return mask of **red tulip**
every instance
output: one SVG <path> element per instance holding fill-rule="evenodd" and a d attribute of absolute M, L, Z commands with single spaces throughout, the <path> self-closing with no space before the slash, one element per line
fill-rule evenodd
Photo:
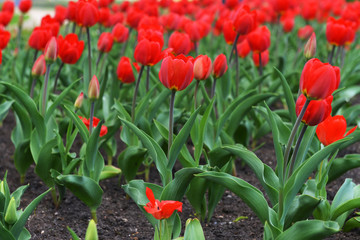
<path fill-rule="evenodd" d="M 59 23 L 56 19 L 51 17 L 50 15 L 45 15 L 41 20 L 41 27 L 45 28 L 46 29 L 50 32 L 52 36 L 56 37 L 58 34 L 60 28 L 60 24 Z"/>
<path fill-rule="evenodd" d="M 7 45 L 11 37 L 11 36 L 10 32 L 7 31 L 1 28 L 0 29 L 0 48 L 1 50 L 5 48 L 6 48 Z"/>
<path fill-rule="evenodd" d="M 44 51 L 45 61 L 48 62 L 52 62 L 56 61 L 56 60 L 58 56 L 58 46 L 57 41 L 55 37 L 52 37 L 47 44 Z"/>
<path fill-rule="evenodd" d="M 146 195 L 149 201 L 144 207 L 145 211 L 152 215 L 153 215 L 153 217 L 159 220 L 164 219 L 171 217 L 171 216 L 175 210 L 182 212 L 182 203 L 178 201 L 160 201 L 156 199 L 155 198 L 153 192 L 150 188 L 146 187 Z"/>
<path fill-rule="evenodd" d="M 231 20 L 226 20 L 223 22 L 222 29 L 222 30 L 224 37 L 225 40 L 228 45 L 233 45 L 233 43 L 235 40 L 237 34 L 235 30 L 234 31 L 234 26 Z"/>
<path fill-rule="evenodd" d="M 215 78 L 218 78 L 225 74 L 225 73 L 227 70 L 228 69 L 227 60 L 226 56 L 223 54 L 219 54 L 215 59 L 213 65 L 213 74 Z"/>
<path fill-rule="evenodd" d="M 121 23 L 117 23 L 112 30 L 112 32 L 111 32 L 113 36 L 115 41 L 119 43 L 123 43 L 124 42 L 128 39 L 129 33 L 129 29 L 122 24 Z"/>
<path fill-rule="evenodd" d="M 14 2 L 10 0 L 7 0 L 3 2 L 1 11 L 3 11 L 13 13 L 14 11 Z"/>
<path fill-rule="evenodd" d="M 70 1 L 69 0 L 66 16 L 67 19 L 73 22 L 76 22 L 77 8 L 78 2 Z"/>
<path fill-rule="evenodd" d="M 331 104 L 333 99 L 333 98 L 332 94 L 326 98 L 322 100 L 311 100 L 305 112 L 304 116 L 302 120 L 306 125 L 313 126 L 317 125 L 324 121 L 330 114 L 332 110 Z M 302 93 L 298 98 L 296 102 L 296 115 L 298 116 L 300 113 L 306 101 L 306 98 Z"/>
<path fill-rule="evenodd" d="M 283 31 L 286 33 L 291 32 L 293 28 L 295 23 L 295 19 L 293 18 L 296 16 L 290 15 L 283 15 L 280 20 L 281 23 L 283 27 Z"/>
<path fill-rule="evenodd" d="M 106 26 L 110 27 L 115 25 L 119 23 L 123 23 L 124 19 L 124 17 L 123 13 L 119 12 L 113 14 L 112 15 L 111 13 L 109 18 L 108 25 Z"/>
<path fill-rule="evenodd" d="M 135 79 L 132 67 L 130 58 L 123 56 L 120 60 L 118 64 L 117 71 L 116 71 L 118 79 L 119 80 L 123 83 L 131 83 L 135 81 Z"/>
<path fill-rule="evenodd" d="M 13 13 L 8 11 L 0 11 L 0 24 L 4 26 L 7 26 L 11 20 L 13 16 Z"/>
<path fill-rule="evenodd" d="M 266 50 L 265 51 L 261 53 L 261 62 L 262 66 L 266 66 L 269 60 L 269 52 L 270 51 Z M 252 58 L 253 58 L 254 65 L 257 67 L 261 66 L 260 65 L 259 53 L 255 53 L 254 51 Z"/>
<path fill-rule="evenodd" d="M 138 30 L 143 29 L 148 30 L 146 29 L 150 29 L 158 31 L 162 33 L 164 32 L 164 30 L 157 17 L 150 16 L 144 15 L 139 22 L 138 26 Z"/>
<path fill-rule="evenodd" d="M 99 7 L 103 8 L 107 8 L 108 6 L 109 4 L 110 6 L 111 1 L 109 0 L 101 0 L 97 1 L 99 2 Z"/>
<path fill-rule="evenodd" d="M 107 52 L 111 51 L 113 44 L 113 36 L 112 34 L 107 32 L 103 32 L 100 36 L 98 40 L 97 47 L 99 51 L 103 52 Z"/>
<path fill-rule="evenodd" d="M 256 26 L 256 12 L 254 11 L 250 11 L 249 7 L 245 5 L 245 6 L 238 8 L 235 12 L 233 16 L 233 22 L 235 29 L 235 30 L 238 34 L 243 35 L 247 34 L 254 30 Z"/>
<path fill-rule="evenodd" d="M 161 47 L 158 41 L 150 41 L 144 37 L 137 45 L 134 52 L 134 57 L 136 61 L 144 65 L 147 65 L 152 66 L 159 62 L 161 59 Z"/>
<path fill-rule="evenodd" d="M 91 80 L 89 84 L 88 91 L 88 97 L 90 100 L 94 100 L 99 98 L 100 94 L 100 89 L 99 82 L 96 76 L 94 75 Z"/>
<path fill-rule="evenodd" d="M 135 8 L 131 8 L 127 13 L 127 16 L 126 21 L 131 27 L 132 28 L 137 29 L 139 23 L 141 19 L 144 15 L 141 11 Z"/>
<path fill-rule="evenodd" d="M 110 25 L 109 21 L 111 13 L 109 8 L 100 8 L 99 11 L 99 20 L 98 22 L 105 26 L 109 26 Z"/>
<path fill-rule="evenodd" d="M 307 25 L 301 28 L 299 28 L 297 36 L 302 40 L 308 39 L 314 31 L 313 27 L 311 25 Z"/>
<path fill-rule="evenodd" d="M 355 36 L 355 32 L 354 27 L 352 23 L 343 19 L 340 19 L 336 20 L 332 17 L 330 17 L 327 22 L 326 31 L 326 37 L 328 42 L 333 45 L 338 46 L 344 46 L 345 44 L 349 44 L 353 41 Z"/>
<path fill-rule="evenodd" d="M 57 42 L 59 47 L 59 56 L 63 63 L 70 64 L 74 64 L 78 61 L 82 54 L 84 47 L 84 41 L 79 41 L 77 35 L 73 33 L 70 33 L 63 38 L 61 35 L 57 38 Z"/>
<path fill-rule="evenodd" d="M 270 38 L 271 34 L 269 30 L 266 26 L 261 26 L 263 27 L 259 27 L 255 30 L 247 35 L 247 38 L 249 45 L 253 52 L 257 53 L 262 52 L 269 48 L 271 42 Z"/>
<path fill-rule="evenodd" d="M 203 80 L 207 79 L 210 75 L 212 70 L 212 63 L 210 58 L 206 55 L 200 55 L 195 59 L 194 64 L 194 76 L 196 80 Z"/>
<path fill-rule="evenodd" d="M 39 56 L 35 62 L 32 69 L 32 76 L 36 76 L 38 77 L 45 74 L 46 70 L 46 64 L 44 55 L 43 54 Z"/>
<path fill-rule="evenodd" d="M 305 65 L 302 72 L 300 80 L 300 89 L 304 95 L 308 98 L 317 100 L 326 98 L 334 92 L 338 87 L 340 83 L 340 68 L 333 66 L 328 63 L 322 63 L 319 59 L 313 58 L 308 61 Z"/>
<path fill-rule="evenodd" d="M 270 2 L 274 5 L 273 6 L 274 10 L 278 13 L 282 13 L 289 9 L 291 5 L 291 0 L 274 0 Z"/>
<path fill-rule="evenodd" d="M 203 21 L 193 21 L 189 20 L 191 21 L 184 21 L 187 23 L 182 23 L 183 28 L 185 31 L 190 37 L 190 38 L 193 42 L 197 42 L 207 35 L 210 29 L 210 25 L 207 23 Z"/>
<path fill-rule="evenodd" d="M 20 10 L 23 14 L 28 12 L 32 6 L 32 0 L 21 0 L 19 4 L 19 8 Z"/>
<path fill-rule="evenodd" d="M 46 29 L 42 27 L 35 27 L 29 38 L 28 43 L 31 48 L 41 51 L 44 49 L 51 36 L 47 29 Z"/>
<path fill-rule="evenodd" d="M 108 130 L 106 126 L 102 125 L 101 127 L 99 136 L 101 137 L 107 134 Z M 85 125 L 87 128 L 88 130 L 90 125 L 90 120 L 85 118 L 86 117 L 83 117 L 79 116 L 79 117 Z M 93 128 L 96 128 L 100 121 L 101 120 L 95 117 L 93 117 Z"/>
<path fill-rule="evenodd" d="M 88 27 L 90 27 L 98 23 L 99 17 L 99 12 L 97 6 L 96 1 L 90 0 L 86 1 L 84 0 L 83 1 L 79 1 L 77 5 L 76 19 L 77 23 L 81 26 Z"/>
<path fill-rule="evenodd" d="M 326 146 L 347 136 L 356 130 L 357 126 L 351 129 L 346 133 L 346 129 L 347 125 L 346 120 L 343 115 L 337 115 L 332 117 L 330 116 L 324 121 L 317 126 L 316 133 L 321 143 Z"/>
<path fill-rule="evenodd" d="M 190 52 L 191 48 L 191 42 L 190 38 L 188 34 L 183 32 L 179 32 L 175 31 L 170 35 L 169 42 L 169 48 L 172 48 L 175 55 L 183 54 L 186 55 Z"/>
<path fill-rule="evenodd" d="M 316 14 L 319 10 L 318 1 L 316 0 L 307 0 L 307 2 L 306 0 L 302 6 L 301 11 L 301 13 L 302 17 L 306 20 L 312 20 L 316 18 Z"/>
<path fill-rule="evenodd" d="M 248 42 L 246 38 L 243 41 L 237 44 L 237 52 L 239 57 L 244 58 L 250 53 L 251 49 Z"/>
<path fill-rule="evenodd" d="M 60 25 L 62 25 L 63 21 L 66 19 L 67 9 L 67 8 L 61 5 L 57 5 L 55 8 L 55 14 L 54 18 L 57 20 Z"/>
<path fill-rule="evenodd" d="M 179 24 L 180 20 L 180 16 L 178 14 L 170 12 L 171 13 L 169 13 L 165 15 L 160 16 L 159 20 L 162 26 L 168 31 L 172 31 L 176 30 Z"/>
<path fill-rule="evenodd" d="M 138 42 L 146 38 L 147 39 L 152 42 L 157 42 L 160 44 L 160 48 L 161 50 L 164 44 L 164 41 L 162 32 L 155 29 L 151 29 L 151 28 L 149 29 L 139 29 L 138 34 Z"/>
<path fill-rule="evenodd" d="M 186 57 L 182 54 L 175 57 L 171 54 L 163 60 L 161 66 L 159 73 L 159 78 L 163 85 L 169 89 L 173 90 L 180 91 L 186 88 L 192 81 L 194 76 L 193 71 L 193 62 L 192 64 L 193 58 L 191 57 Z"/>

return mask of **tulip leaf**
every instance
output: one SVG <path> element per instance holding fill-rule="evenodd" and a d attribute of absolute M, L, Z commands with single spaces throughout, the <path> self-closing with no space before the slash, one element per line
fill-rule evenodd
<path fill-rule="evenodd" d="M 147 151 L 145 148 L 140 148 L 136 146 L 130 146 L 125 149 L 125 150 L 121 152 L 118 158 L 118 165 L 122 171 L 123 174 L 127 182 L 135 178 L 136 174 L 138 170 L 145 158 Z"/>
<path fill-rule="evenodd" d="M 81 240 L 74 231 L 75 230 L 73 230 L 69 227 L 67 225 L 67 228 L 73 240 Z"/>
<path fill-rule="evenodd" d="M 13 110 L 15 111 L 16 125 L 15 129 L 13 130 L 11 138 L 16 147 L 18 142 L 23 142 L 23 140 L 28 139 L 26 140 L 30 139 L 32 128 L 32 123 L 30 118 L 28 114 L 24 108 L 19 103 L 15 102 L 14 102 L 12 106 L 13 106 Z"/>
<path fill-rule="evenodd" d="M 29 217 L 46 194 L 50 191 L 50 189 L 48 190 L 37 197 L 27 206 L 13 226 L 11 227 L 10 231 L 17 240 L 18 238 L 22 232 L 22 230 L 24 227 Z"/>
<path fill-rule="evenodd" d="M 314 138 L 316 131 L 316 126 L 308 126 L 304 136 L 299 147 L 294 166 L 294 169 L 297 169 L 299 165 L 301 165 L 305 159 L 308 154 L 309 157 L 312 153 L 313 152 L 311 147 L 316 146 L 318 146 L 318 144 L 317 140 L 314 140 Z"/>
<path fill-rule="evenodd" d="M 123 103 L 121 103 L 117 100 L 115 100 L 115 103 L 113 107 L 120 115 L 120 117 L 125 119 L 129 121 L 131 121 L 131 117 L 129 113 L 126 110 L 122 104 Z"/>
<path fill-rule="evenodd" d="M 76 80 L 70 85 L 65 89 L 62 92 L 59 96 L 57 96 L 55 100 L 50 107 L 46 110 L 45 119 L 45 124 L 53 114 L 53 113 L 58 106 L 59 106 L 65 97 L 69 95 L 69 93 L 79 81 L 81 79 L 77 79 L 79 80 Z"/>
<path fill-rule="evenodd" d="M 160 106 L 163 104 L 166 99 L 170 96 L 171 92 L 172 91 L 162 91 L 154 98 L 149 106 L 149 110 L 148 121 L 150 122 L 154 119 L 156 115 L 159 111 Z"/>
<path fill-rule="evenodd" d="M 329 175 L 329 179 L 328 181 L 330 182 L 338 178 L 346 172 L 352 169 L 360 167 L 360 154 L 349 154 L 342 158 L 338 158 L 334 160 L 330 168 Z"/>
<path fill-rule="evenodd" d="M 277 237 L 276 240 L 305 240 L 322 239 L 335 233 L 339 231 L 340 228 L 337 222 L 330 221 L 314 220 L 305 220 L 297 222 Z"/>
<path fill-rule="evenodd" d="M 224 146 L 223 149 L 239 157 L 252 169 L 267 193 L 273 205 L 278 204 L 278 190 L 280 186 L 279 184 L 279 180 L 274 171 L 270 167 L 265 164 L 251 151 L 247 149 L 241 145 L 236 145 L 232 146 Z"/>
<path fill-rule="evenodd" d="M 85 125 L 77 115 L 66 106 L 64 105 L 63 107 L 67 115 L 73 122 L 79 131 L 79 133 L 81 137 L 84 142 L 87 142 L 89 138 L 89 132 Z"/>
<path fill-rule="evenodd" d="M 354 229 L 355 228 L 359 228 L 360 226 L 360 217 L 354 217 L 350 219 L 344 224 L 343 230 L 344 232 L 348 232 Z"/>
<path fill-rule="evenodd" d="M 134 124 L 124 119 L 119 119 L 130 129 L 135 133 L 142 142 L 153 160 L 161 176 L 162 182 L 165 184 L 171 181 L 172 175 L 171 171 L 166 167 L 167 163 L 167 159 L 165 154 L 163 150 L 161 148 L 156 141 L 143 131 L 135 126 Z"/>
<path fill-rule="evenodd" d="M 141 99 L 137 105 L 135 111 L 135 117 L 134 124 L 137 125 L 140 119 L 144 114 L 145 111 L 149 104 L 150 98 L 153 97 L 153 93 L 157 87 L 157 85 L 161 84 L 162 83 L 158 83 L 158 84 L 154 86 L 147 92 L 145 96 L 141 98 Z"/>
<path fill-rule="evenodd" d="M 292 91 L 291 90 L 287 80 L 285 78 L 283 74 L 275 67 L 274 68 L 275 72 L 277 73 L 281 81 L 281 82 L 284 92 L 285 97 L 289 112 L 292 124 L 295 124 L 296 118 L 297 118 L 295 110 L 295 102 Z"/>
<path fill-rule="evenodd" d="M 98 183 L 94 181 L 94 180 L 90 178 L 85 176 L 71 175 L 59 175 L 58 177 L 57 175 L 57 180 L 67 188 L 78 198 L 84 203 L 92 210 L 96 209 L 100 206 L 102 199 L 103 191 Z"/>
<path fill-rule="evenodd" d="M 184 125 L 174 140 L 172 145 L 170 149 L 169 158 L 168 165 L 167 163 L 167 168 L 171 171 L 175 163 L 176 159 L 182 148 L 186 142 L 190 133 L 192 127 L 196 119 L 198 112 L 199 114 L 200 107 L 192 113 L 190 117 Z"/>
<path fill-rule="evenodd" d="M 16 169 L 19 173 L 23 177 L 26 173 L 31 164 L 34 162 L 30 149 L 30 140 L 26 140 L 22 142 L 17 144 L 15 148 L 14 157 L 14 164 Z"/>
<path fill-rule="evenodd" d="M 211 167 L 216 167 L 221 168 L 232 159 L 232 154 L 224 148 L 223 147 L 220 147 L 213 149 L 208 153 L 208 157 L 209 163 Z"/>
<path fill-rule="evenodd" d="M 186 226 L 184 236 L 184 240 L 194 240 L 192 239 L 201 240 L 205 240 L 204 232 L 198 219 L 194 218 L 196 219 L 188 219 L 186 222 Z"/>
<path fill-rule="evenodd" d="M 8 230 L 6 229 L 4 225 L 0 222 L 0 238 L 3 240 L 16 240 L 12 233 Z"/>
<path fill-rule="evenodd" d="M 1 104 L 0 105 L 0 122 L 2 122 L 5 118 L 7 115 L 9 111 L 9 110 L 14 102 L 13 100 L 9 101 L 6 101 Z"/>
<path fill-rule="evenodd" d="M 259 218 L 262 223 L 265 223 L 269 218 L 269 207 L 265 198 L 261 191 L 245 181 L 239 178 L 234 177 L 229 174 L 220 172 L 206 172 L 199 174 L 194 175 L 200 177 L 206 178 L 206 179 L 217 183 L 227 188 L 241 198 L 254 212 Z"/>

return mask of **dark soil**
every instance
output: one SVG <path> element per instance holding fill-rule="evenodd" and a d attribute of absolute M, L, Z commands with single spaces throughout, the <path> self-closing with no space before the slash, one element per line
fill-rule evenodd
<path fill-rule="evenodd" d="M 99 239 L 152 239 L 154 230 L 133 201 L 126 199 L 126 194 L 122 189 L 118 179 L 113 178 L 100 182 L 104 192 L 102 204 L 98 210 L 98 226 Z M 84 238 L 90 215 L 88 208 L 68 191 L 66 197 L 58 209 L 54 208 L 49 193 L 41 202 L 34 213 L 29 219 L 26 227 L 32 235 L 32 239 L 71 239 L 70 235 L 66 227 L 72 228 L 80 237 Z M 245 205 L 240 198 L 227 190 L 217 207 L 213 217 L 209 223 L 203 223 L 203 229 L 207 239 L 262 239 L 262 224 L 250 208 Z M 12 160 L 14 148 L 10 139 L 10 135 L 15 123 L 12 113 L 4 120 L 3 125 L 0 129 L 0 148 L 2 153 L 0 160 L 0 178 L 2 179 L 6 171 L 8 171 L 8 183 L 12 192 L 19 186 L 19 176 L 14 167 Z M 30 184 L 22 199 L 22 207 L 26 206 L 32 199 L 48 189 L 35 174 L 32 166 L 27 173 L 26 182 Z M 262 148 L 256 151 L 257 156 L 271 166 L 275 165 L 274 158 L 275 154 L 273 148 L 271 138 L 267 137 L 261 140 L 266 143 Z M 350 171 L 337 180 L 329 184 L 329 196 L 333 196 L 346 178 L 352 178 L 355 183 L 360 184 L 359 169 Z M 261 187 L 251 170 L 246 166 L 241 168 L 241 163 L 237 161 L 237 175 L 260 189 Z M 360 239 L 360 230 L 347 233 L 339 233 L 327 239 Z M 180 215 L 183 221 L 190 217 L 194 217 L 194 212 L 189 203 L 185 198 L 183 211 Z M 347 153 L 360 153 L 360 143 L 347 148 Z M 151 182 L 160 182 L 156 174 L 152 174 Z M 245 219 L 235 222 L 234 220 L 243 215 Z"/>

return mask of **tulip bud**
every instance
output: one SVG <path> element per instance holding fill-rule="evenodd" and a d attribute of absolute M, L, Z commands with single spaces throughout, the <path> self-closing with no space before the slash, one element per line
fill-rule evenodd
<path fill-rule="evenodd" d="M 313 126 L 317 125 L 324 121 L 327 117 L 329 117 L 332 110 L 331 104 L 333 99 L 333 98 L 332 94 L 326 98 L 322 100 L 311 100 L 308 106 L 302 119 L 302 122 L 306 124 L 306 125 Z M 307 99 L 302 93 L 298 98 L 296 102 L 296 114 L 298 117 Z"/>
<path fill-rule="evenodd" d="M 218 78 L 225 74 L 228 68 L 226 56 L 223 54 L 219 54 L 214 61 L 213 68 L 213 74 L 215 78 Z"/>
<path fill-rule="evenodd" d="M 81 108 L 83 101 L 84 95 L 82 91 L 77 98 L 74 104 L 74 107 L 77 109 Z"/>
<path fill-rule="evenodd" d="M 314 32 L 313 32 L 311 36 L 307 42 L 304 48 L 304 55 L 306 59 L 309 59 L 314 57 L 316 52 L 316 36 Z"/>
<path fill-rule="evenodd" d="M 99 82 L 96 76 L 94 75 L 91 80 L 88 88 L 88 96 L 90 100 L 94 100 L 99 98 L 100 93 L 100 89 Z"/>
<path fill-rule="evenodd" d="M 199 55 L 195 60 L 194 64 L 194 68 L 193 70 L 195 79 L 200 80 L 204 80 L 208 78 L 210 74 L 212 69 L 212 65 L 211 60 L 208 56 L 204 55 Z"/>
<path fill-rule="evenodd" d="M 52 62 L 56 61 L 58 54 L 58 48 L 57 41 L 55 37 L 52 37 L 48 42 L 45 48 L 44 53 L 46 62 Z"/>
<path fill-rule="evenodd" d="M 0 192 L 5 195 L 5 192 L 4 181 L 0 181 Z"/>
<path fill-rule="evenodd" d="M 14 197 L 12 197 L 8 205 L 5 216 L 5 222 L 11 225 L 15 223 L 17 221 L 16 210 L 16 202 Z"/>
<path fill-rule="evenodd" d="M 93 220 L 94 219 L 90 220 L 86 233 L 85 238 L 85 240 L 98 240 L 98 235 L 95 221 Z"/>
<path fill-rule="evenodd" d="M 36 76 L 38 77 L 45 74 L 46 70 L 46 64 L 45 60 L 44 55 L 40 55 L 38 59 L 35 62 L 32 69 L 32 76 Z"/>

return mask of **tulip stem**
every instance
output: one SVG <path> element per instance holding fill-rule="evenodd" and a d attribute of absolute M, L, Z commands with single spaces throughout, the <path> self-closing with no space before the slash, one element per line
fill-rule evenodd
<path fill-rule="evenodd" d="M 216 81 L 217 79 L 215 76 L 214 79 L 211 91 L 211 98 L 213 98 L 215 94 L 216 85 Z"/>
<path fill-rule="evenodd" d="M 75 23 L 77 22 L 73 22 L 72 33 L 75 33 L 77 24 Z"/>
<path fill-rule="evenodd" d="M 262 77 L 263 73 L 263 68 L 262 64 L 263 66 L 262 61 L 261 52 L 257 53 L 259 54 L 259 66 L 258 70 L 259 72 L 259 76 Z M 259 93 L 261 93 L 261 84 L 257 85 L 259 86 Z"/>
<path fill-rule="evenodd" d="M 50 71 L 50 69 L 52 65 L 51 63 L 48 63 L 46 68 L 46 72 L 45 77 L 43 89 L 42 102 L 42 106 L 41 110 L 42 116 L 45 116 L 47 101 L 47 97 L 48 83 Z"/>
<path fill-rule="evenodd" d="M 194 42 L 194 49 L 196 57 L 195 55 L 196 58 L 198 55 L 198 44 L 197 46 L 198 42 Z"/>
<path fill-rule="evenodd" d="M 332 64 L 333 56 L 335 52 L 336 46 L 337 45 L 333 45 L 332 49 L 329 55 L 328 60 L 329 64 L 333 65 Z"/>
<path fill-rule="evenodd" d="M 39 50 L 36 49 L 34 55 L 32 65 L 34 65 L 35 61 L 36 61 Z"/>
<path fill-rule="evenodd" d="M 173 134 L 173 129 L 174 121 L 173 117 L 174 107 L 174 102 L 175 98 L 176 90 L 172 90 L 171 95 L 170 101 L 169 116 L 169 126 L 168 143 L 168 159 L 170 155 L 170 154 L 171 144 L 172 146 Z"/>
<path fill-rule="evenodd" d="M 197 94 L 198 88 L 200 81 L 198 80 L 196 80 L 195 90 L 194 95 L 194 111 L 196 109 L 197 105 Z"/>
<path fill-rule="evenodd" d="M 237 34 L 234 41 L 231 51 L 229 59 L 229 64 L 231 63 L 233 52 L 236 51 L 237 53 L 237 47 L 236 49 L 237 42 L 240 36 L 240 33 L 237 33 Z"/>
<path fill-rule="evenodd" d="M 152 66 L 147 66 L 147 71 L 146 86 L 146 92 L 150 91 L 149 90 L 150 82 L 150 67 Z"/>
<path fill-rule="evenodd" d="M 55 93 L 56 91 L 58 79 L 60 75 L 60 73 L 64 65 L 64 62 L 62 62 L 61 65 L 60 65 L 56 75 L 54 85 L 53 92 Z"/>
<path fill-rule="evenodd" d="M 37 77 L 35 77 L 32 79 L 32 83 L 30 93 L 30 97 L 33 98 L 34 89 L 36 85 L 37 81 Z"/>
<path fill-rule="evenodd" d="M 131 34 L 131 33 L 133 29 L 134 28 L 130 28 L 129 30 L 128 39 L 124 42 L 121 53 L 121 56 L 124 56 L 125 55 L 125 51 L 127 47 Z"/>
<path fill-rule="evenodd" d="M 21 35 L 22 31 L 23 17 L 25 15 L 21 14 L 19 17 L 18 33 L 17 36 L 17 47 L 20 51 L 21 47 Z"/>
<path fill-rule="evenodd" d="M 307 129 L 308 125 L 305 124 L 301 130 L 301 131 L 296 143 L 293 154 L 292 155 L 289 168 L 286 175 L 286 180 L 292 174 L 296 159 L 300 145 L 302 141 L 304 135 Z"/>
<path fill-rule="evenodd" d="M 310 102 L 309 98 L 308 100 L 307 98 L 306 101 L 294 125 L 287 143 L 285 152 L 284 157 L 283 176 L 284 178 L 285 174 L 286 168 L 288 161 L 290 153 L 290 152 L 294 139 L 303 117 Z"/>
<path fill-rule="evenodd" d="M 98 57 L 96 61 L 96 69 L 97 71 L 98 67 L 100 61 L 102 57 L 104 52 L 100 51 Z M 96 70 L 95 72 L 97 72 Z"/>
<path fill-rule="evenodd" d="M 145 65 L 142 65 L 140 69 L 138 77 L 135 88 L 133 98 L 132 105 L 132 109 L 131 113 L 132 117 L 132 121 L 134 124 L 135 118 L 135 111 L 136 99 L 139 86 L 143 70 L 144 70 Z"/>
<path fill-rule="evenodd" d="M 92 218 L 95 222 L 96 224 L 98 220 L 97 221 L 97 216 L 96 209 L 91 209 L 91 214 Z"/>
<path fill-rule="evenodd" d="M 89 73 L 89 82 L 92 76 L 91 61 L 91 44 L 90 31 L 89 27 L 86 27 L 87 36 L 88 44 L 88 57 Z"/>
<path fill-rule="evenodd" d="M 90 119 L 89 127 L 89 131 L 90 135 L 92 134 L 93 126 L 93 119 L 94 115 L 95 101 L 93 100 L 91 101 L 90 112 L 90 116 L 89 121 Z"/>

